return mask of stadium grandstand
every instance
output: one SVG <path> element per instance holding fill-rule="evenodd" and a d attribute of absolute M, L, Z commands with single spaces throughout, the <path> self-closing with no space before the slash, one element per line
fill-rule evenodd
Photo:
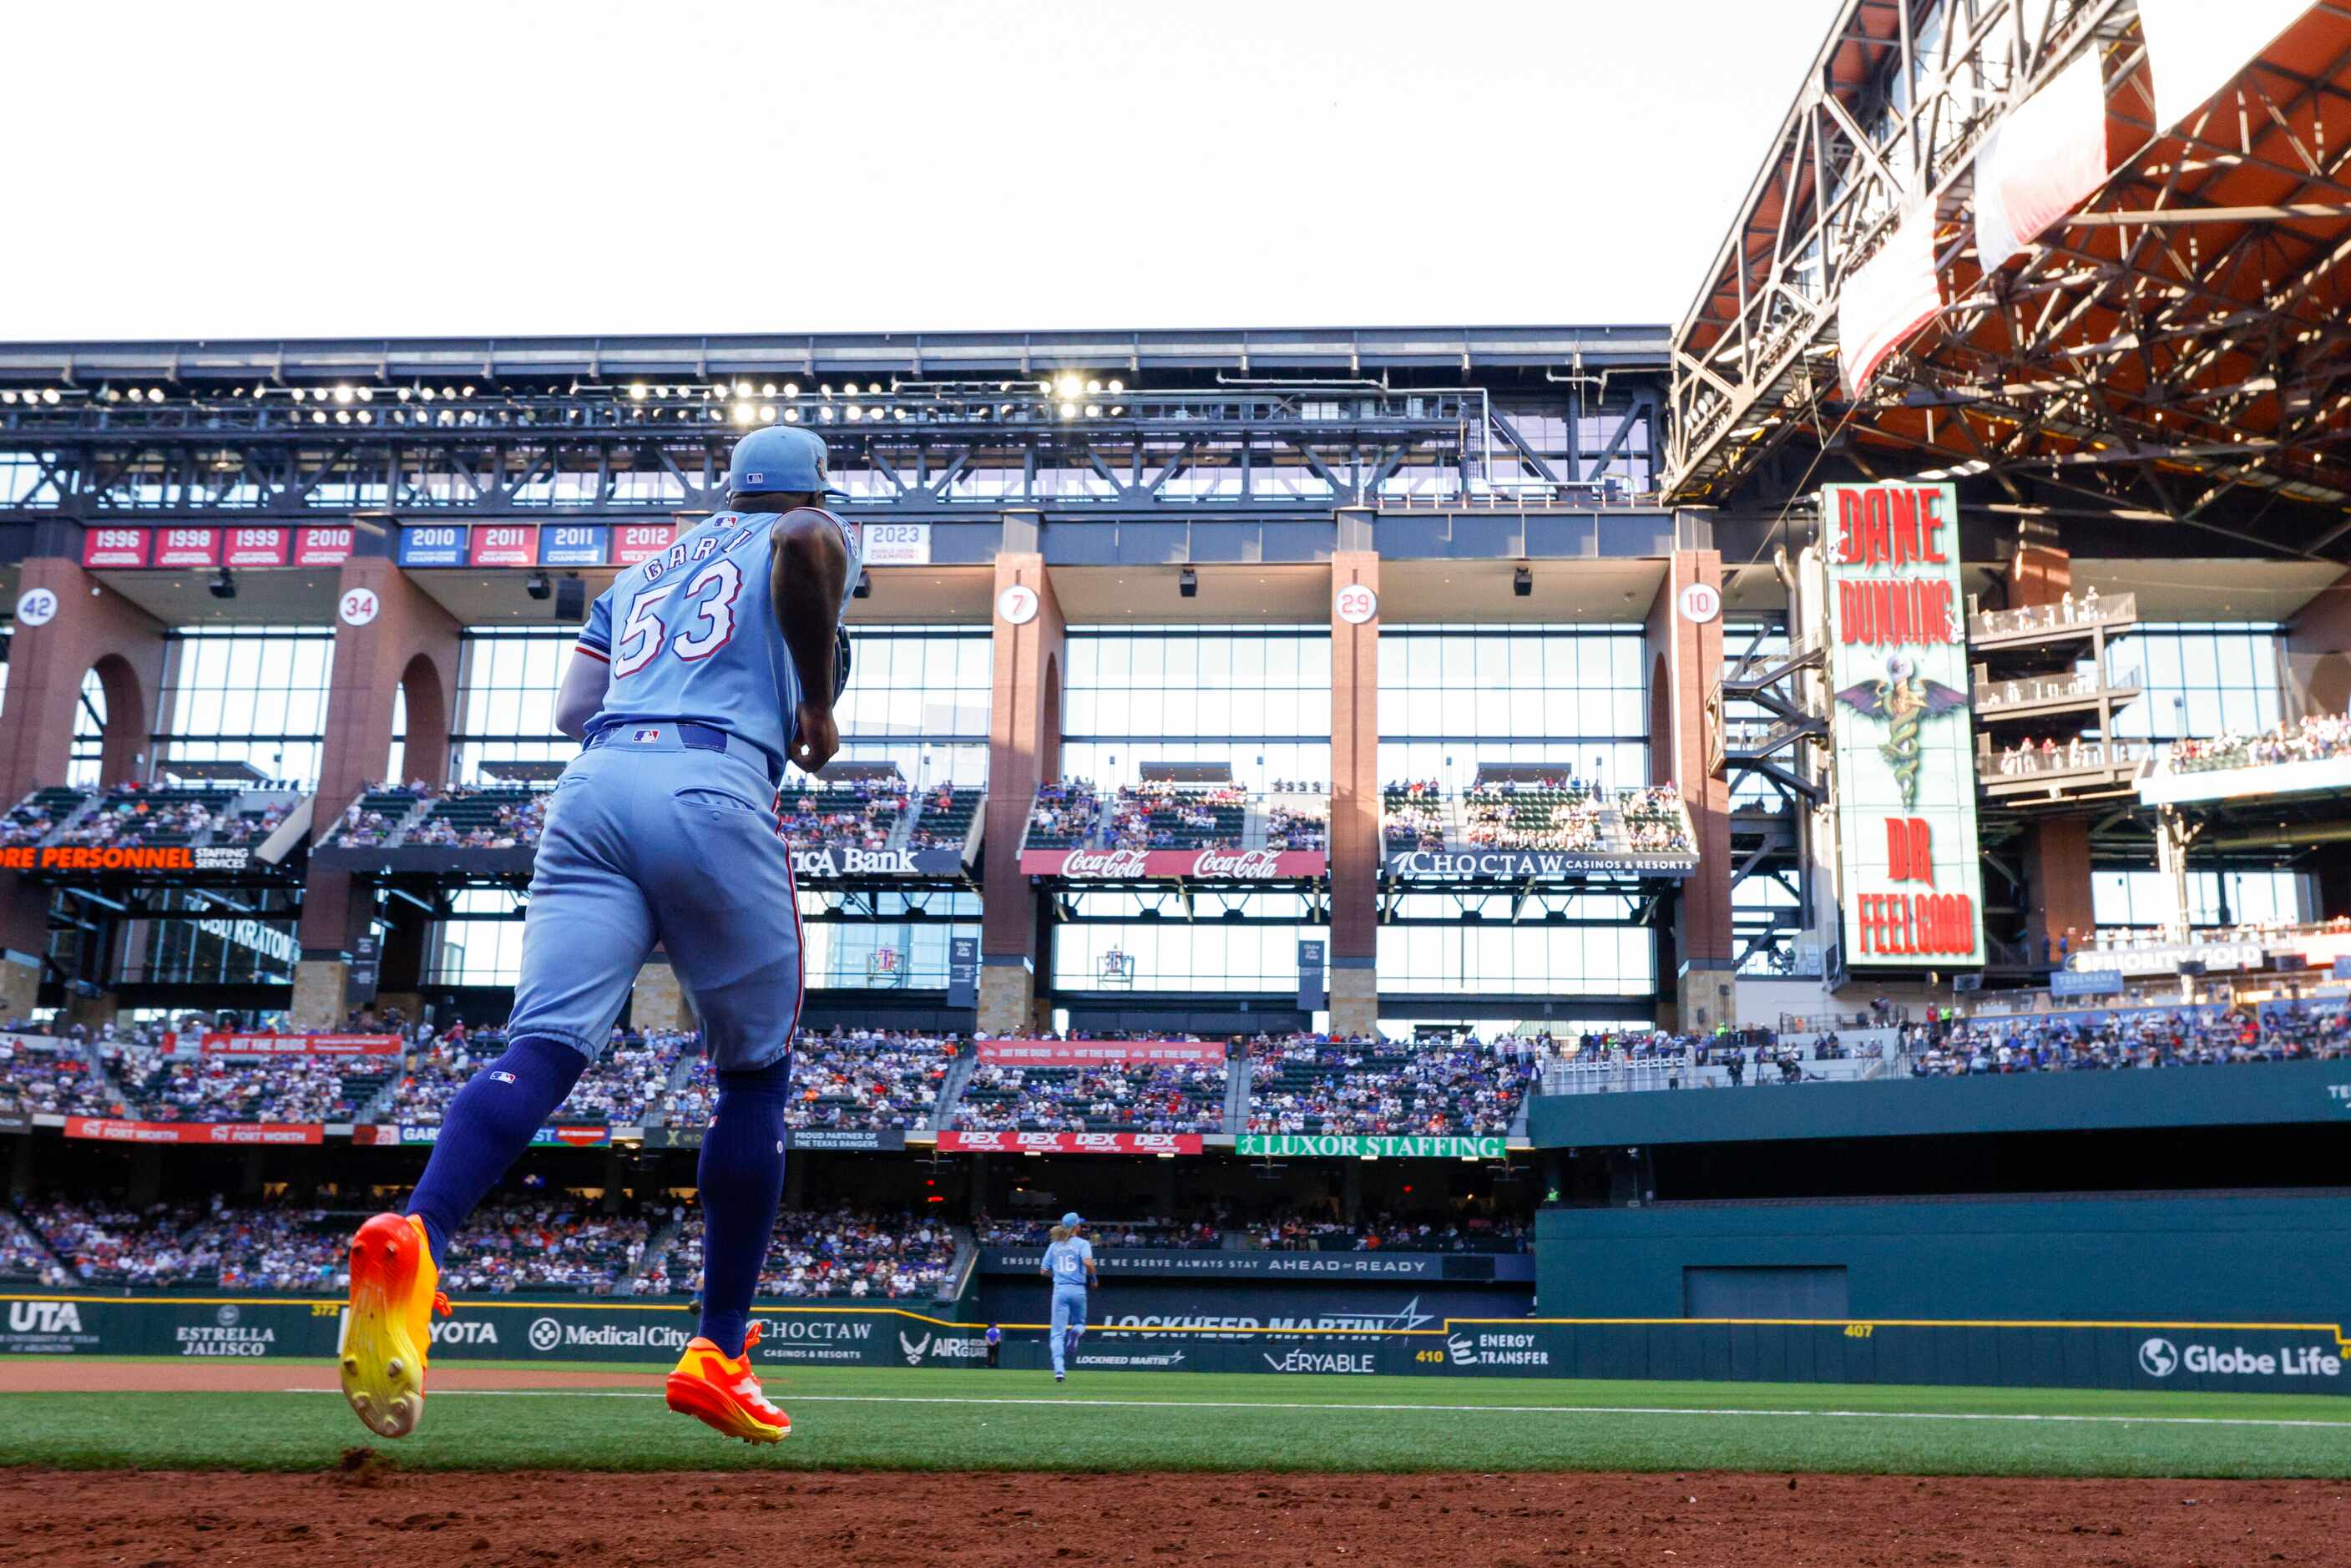
<path fill-rule="evenodd" d="M 1024 1310 L 1046 1226 L 1075 1204 L 1100 1222 L 1112 1312 L 1155 1313 L 1119 1260 L 1182 1281 L 1192 1318 L 1269 1317 L 1285 1253 L 1382 1254 L 1300 1290 L 1344 1323 L 1432 1316 L 1799 1323 L 2335 1322 L 2346 1299 L 2339 1150 L 2351 1071 L 2351 366 L 2344 358 L 2351 22 L 2324 5 L 2255 37 L 2213 23 L 2187 51 L 2158 4 L 1848 0 L 1675 324 L 0 344 L 0 1278 L 125 1291 L 335 1292 L 337 1236 L 413 1186 L 453 1096 L 503 1045 L 537 844 L 567 760 L 554 701 L 587 608 L 621 571 L 721 506 L 732 442 L 774 423 L 819 431 L 866 550 L 836 760 L 779 784 L 808 958 L 770 1297 L 911 1302 L 953 1324 Z M 716 1095 L 689 996 L 656 953 L 600 1058 L 450 1257 L 455 1296 L 691 1298 L 701 1272 L 695 1158 Z M 2166 1376 L 2116 1340 L 2049 1376 L 2143 1388 Z M 1959 1381 L 1958 1340 L 1885 1376 Z"/>

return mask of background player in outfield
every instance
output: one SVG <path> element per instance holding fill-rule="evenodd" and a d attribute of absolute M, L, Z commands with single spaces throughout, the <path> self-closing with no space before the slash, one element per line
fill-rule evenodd
<path fill-rule="evenodd" d="M 667 1382 L 669 1406 L 746 1441 L 775 1441 L 789 1434 L 789 1418 L 766 1400 L 749 1368 L 749 1310 L 782 1191 L 789 1048 L 802 1001 L 802 949 L 797 895 L 773 801 L 787 759 L 813 775 L 839 748 L 832 707 L 846 673 L 838 628 L 860 570 L 856 536 L 817 503 L 830 493 L 823 443 L 806 430 L 769 426 L 737 443 L 728 472 L 729 506 L 621 577 L 592 606 L 557 700 L 557 727 L 585 744 L 556 786 L 537 856 L 507 1050 L 455 1096 L 406 1215 L 377 1215 L 352 1243 L 350 1326 L 341 1359 L 342 1385 L 360 1419 L 383 1437 L 405 1436 L 421 1417 L 423 1367 L 441 1257 L 451 1237 L 560 1103 L 604 1043 L 645 957 L 662 943 L 694 1005 L 720 1088 L 697 1170 L 706 1239 L 700 1328 Z"/>
<path fill-rule="evenodd" d="M 1051 1280 L 1050 1351 L 1056 1383 L 1065 1380 L 1067 1359 L 1072 1354 L 1086 1325 L 1087 1288 L 1099 1282 L 1092 1246 L 1080 1233 L 1083 1223 L 1079 1214 L 1070 1212 L 1053 1228 L 1040 1270 Z"/>

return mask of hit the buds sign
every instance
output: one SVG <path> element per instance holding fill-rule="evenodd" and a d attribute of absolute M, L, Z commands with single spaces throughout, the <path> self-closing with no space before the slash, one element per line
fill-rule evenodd
<path fill-rule="evenodd" d="M 1845 964 L 1851 968 L 1953 968 L 1978 966 L 1983 959 L 1974 767 L 1955 490 L 1949 484 L 1828 485 L 1823 488 L 1823 532 Z"/>

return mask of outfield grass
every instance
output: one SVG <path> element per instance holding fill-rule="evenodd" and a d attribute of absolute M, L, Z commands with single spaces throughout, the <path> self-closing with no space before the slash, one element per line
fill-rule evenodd
<path fill-rule="evenodd" d="M 644 1393 L 435 1394 L 420 1434 L 402 1443 L 371 1438 L 333 1392 L 0 1395 L 0 1465 L 316 1469 L 364 1445 L 404 1468 L 617 1469 L 825 1468 L 1126 1470 L 1733 1469 L 2076 1476 L 2351 1477 L 2351 1404 L 2319 1396 L 1721 1384 L 1085 1373 L 1058 1389 L 1045 1373 L 804 1368 L 770 1379 L 770 1391 L 794 1413 L 795 1436 L 778 1448 L 757 1449 L 722 1440 Z M 287 1387 L 331 1390 L 330 1369 L 293 1366 Z"/>

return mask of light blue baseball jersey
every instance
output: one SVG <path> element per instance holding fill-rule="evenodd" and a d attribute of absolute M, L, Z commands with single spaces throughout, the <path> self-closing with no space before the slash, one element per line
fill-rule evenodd
<path fill-rule="evenodd" d="M 671 719 L 708 725 L 756 744 L 779 768 L 789 755 L 801 691 L 796 666 L 778 626 L 771 597 L 770 538 L 776 526 L 791 514 L 720 512 L 678 538 L 665 551 L 625 570 L 594 603 L 579 637 L 579 650 L 611 664 L 607 688 L 590 731 L 614 724 Z M 849 555 L 841 611 L 844 615 L 862 567 L 862 531 L 829 512 L 822 513 L 840 528 Z"/>
<path fill-rule="evenodd" d="M 1093 1252 L 1090 1242 L 1081 1237 L 1050 1243 L 1045 1252 L 1044 1268 L 1050 1277 L 1054 1290 L 1082 1289 L 1087 1283 L 1087 1266 L 1092 1261 Z"/>

